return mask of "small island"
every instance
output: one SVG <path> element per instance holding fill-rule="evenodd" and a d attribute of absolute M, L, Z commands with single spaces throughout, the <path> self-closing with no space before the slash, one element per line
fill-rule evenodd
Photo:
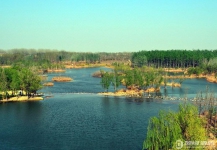
<path fill-rule="evenodd" d="M 74 80 L 72 78 L 63 76 L 57 76 L 59 77 L 54 77 L 53 76 L 52 81 L 59 82 L 68 82 Z"/>
<path fill-rule="evenodd" d="M 148 93 L 148 94 L 147 98 L 151 98 L 151 97 L 150 93 L 159 92 L 160 89 L 156 89 L 152 87 L 145 90 L 135 89 L 121 89 L 115 92 L 104 92 L 98 93 L 99 95 L 110 96 L 120 96 L 135 97 L 143 97 L 144 95 L 144 93 Z"/>

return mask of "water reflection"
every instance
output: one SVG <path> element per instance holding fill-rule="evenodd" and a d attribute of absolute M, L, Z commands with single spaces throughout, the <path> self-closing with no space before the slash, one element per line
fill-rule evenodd
<path fill-rule="evenodd" d="M 164 96 L 167 97 L 168 95 L 168 93 L 167 88 L 164 88 Z"/>
<path fill-rule="evenodd" d="M 102 98 L 102 103 L 104 108 L 107 109 L 109 108 L 110 102 L 110 97 L 106 96 L 105 96 L 103 97 Z"/>
<path fill-rule="evenodd" d="M 0 105 L 1 113 L 2 115 L 9 116 L 13 116 L 13 118 L 7 118 L 13 120 L 15 122 L 21 120 L 22 120 L 27 123 L 33 118 L 36 120 L 34 121 L 39 121 L 42 113 L 41 103 L 39 102 L 15 102 L 11 103 L 6 103 L 2 105 Z"/>

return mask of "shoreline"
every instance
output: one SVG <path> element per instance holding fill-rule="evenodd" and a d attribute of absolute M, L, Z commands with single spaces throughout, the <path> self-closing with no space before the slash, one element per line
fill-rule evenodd
<path fill-rule="evenodd" d="M 32 97 L 28 98 L 28 96 L 22 96 L 18 97 L 12 97 L 7 100 L 6 99 L 0 100 L 0 103 L 13 102 L 20 102 L 33 101 L 37 101 L 44 100 L 44 98 L 43 97 L 35 96 L 37 97 Z"/>
<path fill-rule="evenodd" d="M 90 65 L 79 65 L 81 66 L 77 65 L 65 65 L 65 68 L 68 69 L 76 69 L 89 68 L 105 67 L 106 68 L 112 68 L 112 65 L 100 64 L 94 64 Z"/>
<path fill-rule="evenodd" d="M 207 75 L 201 75 L 203 74 L 196 76 L 198 75 L 192 75 L 188 76 L 190 75 L 180 76 L 163 76 L 164 78 L 171 79 L 177 79 L 181 78 L 186 79 L 199 79 L 203 78 L 206 79 L 207 82 L 213 83 L 217 83 L 217 77 L 216 79 L 215 75 L 211 74 Z"/>
<path fill-rule="evenodd" d="M 161 89 L 157 89 L 150 87 L 152 88 L 150 88 L 146 90 L 142 90 L 132 89 L 134 90 L 130 89 L 132 90 L 126 89 L 128 90 L 122 89 L 121 89 L 115 92 L 103 92 L 97 93 L 98 95 L 111 96 L 120 96 L 135 97 L 143 97 L 144 95 L 144 93 L 150 93 L 148 94 L 157 92 Z"/>

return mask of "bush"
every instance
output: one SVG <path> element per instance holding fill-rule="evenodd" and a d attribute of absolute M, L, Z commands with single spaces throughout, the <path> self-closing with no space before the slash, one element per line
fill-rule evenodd
<path fill-rule="evenodd" d="M 175 148 L 177 139 L 178 140 L 185 141 L 205 141 L 207 138 L 206 131 L 204 127 L 203 128 L 204 123 L 204 119 L 203 121 L 198 115 L 198 112 L 196 107 L 188 104 L 182 104 L 179 106 L 179 110 L 178 112 L 166 111 L 162 111 L 160 112 L 158 117 L 155 117 L 151 118 L 149 122 L 147 136 L 145 140 L 143 145 L 143 149 L 170 149 Z"/>

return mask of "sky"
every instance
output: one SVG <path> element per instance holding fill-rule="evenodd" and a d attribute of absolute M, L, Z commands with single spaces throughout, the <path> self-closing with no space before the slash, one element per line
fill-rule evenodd
<path fill-rule="evenodd" d="M 5 50 L 15 48 L 38 49 L 52 49 L 82 52 L 131 52 L 143 50 L 151 50 L 186 49 L 190 50 L 199 49 L 217 49 L 217 0 L 0 0 L 0 48 Z"/>

